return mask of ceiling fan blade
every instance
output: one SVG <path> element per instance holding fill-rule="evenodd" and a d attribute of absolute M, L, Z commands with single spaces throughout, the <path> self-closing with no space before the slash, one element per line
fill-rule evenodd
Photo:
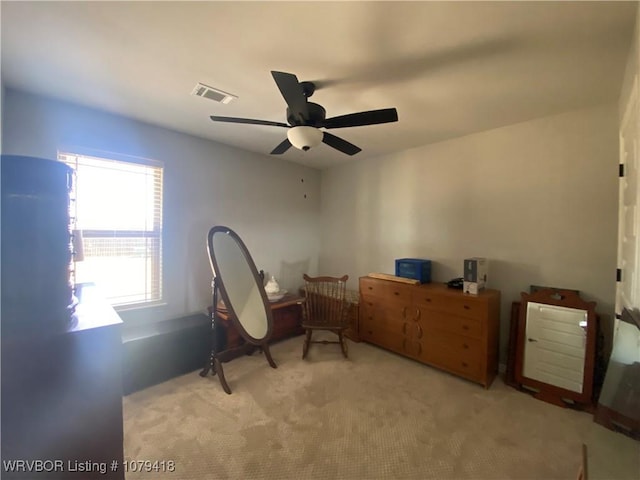
<path fill-rule="evenodd" d="M 278 87 L 289 108 L 289 115 L 294 118 L 297 124 L 304 124 L 309 117 L 309 113 L 306 96 L 302 87 L 296 76 L 293 74 L 282 72 L 272 71 L 272 76 Z"/>
<path fill-rule="evenodd" d="M 386 123 L 395 122 L 399 119 L 396 108 L 388 108 L 386 109 L 374 110 L 349 114 L 326 119 L 322 124 L 322 126 L 329 129 L 334 128 L 352 127 Z"/>
<path fill-rule="evenodd" d="M 286 139 L 273 149 L 270 153 L 273 154 L 282 154 L 286 152 L 292 145 L 288 139 L 287 137 Z"/>
<path fill-rule="evenodd" d="M 327 132 L 323 132 L 323 137 L 322 142 L 348 155 L 354 155 L 361 151 L 360 148 L 350 143 L 345 140 Z"/>
<path fill-rule="evenodd" d="M 231 123 L 252 124 L 258 125 L 275 126 L 290 128 L 289 125 L 281 122 L 277 122 L 262 120 L 251 119 L 231 117 L 215 116 L 210 116 L 211 120 L 215 121 Z"/>

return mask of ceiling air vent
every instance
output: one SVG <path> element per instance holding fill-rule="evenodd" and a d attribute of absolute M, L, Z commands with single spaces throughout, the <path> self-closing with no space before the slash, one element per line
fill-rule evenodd
<path fill-rule="evenodd" d="M 220 103 L 227 104 L 237 98 L 236 96 L 214 88 L 203 84 L 202 83 L 198 83 L 192 92 L 192 95 L 200 96 Z"/>

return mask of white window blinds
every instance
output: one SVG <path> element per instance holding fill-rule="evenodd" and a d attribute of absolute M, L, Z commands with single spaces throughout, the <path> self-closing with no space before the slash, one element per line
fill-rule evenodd
<path fill-rule="evenodd" d="M 58 158 L 75 170 L 74 190 L 72 196 L 71 215 L 75 217 L 75 229 L 80 231 L 82 236 L 83 260 L 75 263 L 75 278 L 78 283 L 95 282 L 113 306 L 161 302 L 162 298 L 162 196 L 163 166 L 158 162 L 143 160 L 127 161 L 61 152 Z"/>

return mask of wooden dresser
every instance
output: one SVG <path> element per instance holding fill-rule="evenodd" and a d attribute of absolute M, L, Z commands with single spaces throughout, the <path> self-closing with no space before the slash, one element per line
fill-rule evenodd
<path fill-rule="evenodd" d="M 360 277 L 360 314 L 359 331 L 360 339 L 483 385 L 488 388 L 497 373 L 498 365 L 500 291 L 487 289 L 476 295 L 465 294 L 460 290 L 449 289 L 443 284 L 432 283 L 420 285 L 412 285 L 369 277 Z"/>
<path fill-rule="evenodd" d="M 89 284 L 78 285 L 77 293 L 79 300 L 73 320 L 65 330 L 57 333 L 30 330 L 18 335 L 2 336 L 1 359 L 2 469 L 0 477 L 6 479 L 100 480 L 104 479 L 125 480 L 124 472 L 121 340 L 122 321 L 115 311 L 100 295 L 96 287 Z M 15 466 L 15 461 L 28 461 L 30 466 Z M 116 470 L 110 467 L 117 464 Z"/>

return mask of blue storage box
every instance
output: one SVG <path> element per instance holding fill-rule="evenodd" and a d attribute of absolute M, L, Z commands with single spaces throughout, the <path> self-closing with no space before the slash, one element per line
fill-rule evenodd
<path fill-rule="evenodd" d="M 426 259 L 406 258 L 395 260 L 395 275 L 399 277 L 415 279 L 423 283 L 431 283 L 431 261 Z"/>

